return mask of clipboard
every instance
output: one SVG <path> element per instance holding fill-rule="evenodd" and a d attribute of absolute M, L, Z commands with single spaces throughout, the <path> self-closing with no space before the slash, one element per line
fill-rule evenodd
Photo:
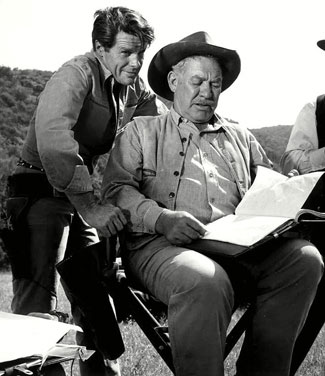
<path fill-rule="evenodd" d="M 211 258 L 221 256 L 227 258 L 236 258 L 245 254 L 252 251 L 256 252 L 261 250 L 268 243 L 276 240 L 285 234 L 294 230 L 297 231 L 298 229 L 297 227 L 303 223 L 304 223 L 304 220 L 298 222 L 294 220 L 291 220 L 278 228 L 270 234 L 264 237 L 263 239 L 252 245 L 247 247 L 248 246 L 239 245 L 215 240 L 201 239 L 196 240 L 190 244 L 185 247 L 199 252 Z"/>

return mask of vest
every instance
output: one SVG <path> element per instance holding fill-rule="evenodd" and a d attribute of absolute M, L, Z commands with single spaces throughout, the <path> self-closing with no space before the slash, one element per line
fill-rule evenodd
<path fill-rule="evenodd" d="M 319 145 L 318 147 L 320 148 L 325 146 L 325 94 L 324 94 L 317 97 L 316 106 L 316 126 Z"/>

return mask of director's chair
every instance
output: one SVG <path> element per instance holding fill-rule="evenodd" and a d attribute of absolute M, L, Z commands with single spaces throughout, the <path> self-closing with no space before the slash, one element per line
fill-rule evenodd
<path fill-rule="evenodd" d="M 174 368 L 168 332 L 168 326 L 162 326 L 150 308 L 150 299 L 144 298 L 145 295 L 134 288 L 116 261 L 116 238 L 100 241 L 100 242 L 85 249 L 58 264 L 57 269 L 66 286 L 77 298 L 81 310 L 87 318 L 87 326 L 90 331 L 99 350 L 110 359 L 117 359 L 124 351 L 124 345 L 116 319 L 120 321 L 125 317 L 131 316 L 141 329 L 168 367 L 174 374 Z M 244 312 L 227 336 L 225 352 L 225 360 L 244 333 L 248 326 L 253 313 L 253 306 L 248 303 Z M 312 337 L 304 343 L 304 337 L 309 335 L 306 333 L 299 340 L 299 349 L 294 353 L 291 374 L 293 376 L 308 352 L 324 321 L 324 317 L 321 317 L 321 326 L 314 329 Z M 87 273 L 87 282 L 90 274 L 95 275 L 96 284 L 83 283 L 85 273 Z M 112 297 L 116 308 L 116 316 L 112 309 L 108 298 L 108 294 Z M 98 294 L 100 294 L 102 301 L 98 306 Z M 80 286 L 84 289 L 79 300 Z M 104 315 L 97 312 L 106 312 Z M 79 275 L 75 276 L 78 269 Z"/>

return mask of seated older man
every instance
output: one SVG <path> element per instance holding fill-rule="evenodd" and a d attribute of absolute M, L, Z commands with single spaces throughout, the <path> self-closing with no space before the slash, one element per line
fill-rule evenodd
<path fill-rule="evenodd" d="M 215 113 L 220 93 L 229 87 L 236 79 L 240 71 L 240 59 L 235 51 L 215 46 L 205 32 L 199 32 L 162 48 L 154 57 L 149 67 L 148 77 L 150 85 L 158 95 L 174 102 L 170 112 L 156 117 L 147 116 L 134 119 L 117 139 L 106 168 L 103 185 L 103 198 L 111 201 L 130 214 L 127 229 L 125 262 L 131 276 L 151 293 L 168 306 L 168 322 L 174 364 L 177 376 L 224 376 L 223 363 L 226 333 L 234 307 L 234 289 L 229 274 L 221 264 L 190 248 L 191 241 L 203 237 L 207 223 L 233 212 L 252 182 L 257 165 L 270 166 L 270 162 L 258 142 L 248 130 L 236 124 L 230 123 Z M 302 239 L 283 239 L 257 259 L 248 256 L 241 261 L 256 284 L 256 297 L 254 301 L 254 315 L 249 326 L 237 365 L 237 375 L 262 376 L 288 376 L 293 346 L 307 315 L 323 271 L 322 257 L 313 245 Z"/>

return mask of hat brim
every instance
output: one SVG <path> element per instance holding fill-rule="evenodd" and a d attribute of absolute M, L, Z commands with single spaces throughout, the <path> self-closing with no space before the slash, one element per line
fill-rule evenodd
<path fill-rule="evenodd" d="M 237 78 L 240 72 L 241 66 L 240 58 L 236 51 L 204 43 L 192 42 L 182 42 L 182 41 L 167 45 L 157 52 L 151 61 L 148 70 L 148 80 L 149 84 L 155 93 L 164 98 L 171 101 L 173 100 L 173 93 L 170 89 L 167 80 L 167 76 L 173 66 L 186 57 L 197 55 L 207 55 L 216 57 L 221 67 L 223 75 L 222 90 L 223 91 L 230 87 Z"/>
<path fill-rule="evenodd" d="M 323 50 L 325 50 L 325 40 L 321 40 L 317 42 L 318 47 L 322 49 Z"/>

